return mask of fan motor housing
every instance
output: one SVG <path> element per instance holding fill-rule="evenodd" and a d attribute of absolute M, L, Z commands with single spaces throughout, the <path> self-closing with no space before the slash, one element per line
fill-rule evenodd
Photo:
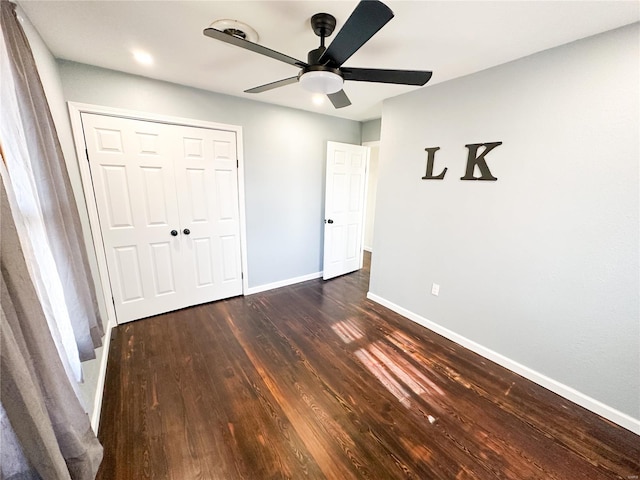
<path fill-rule="evenodd" d="M 310 65 L 314 65 L 319 64 L 320 59 L 322 55 L 326 50 L 327 49 L 323 46 L 319 47 L 319 48 L 312 50 L 308 52 L 307 63 Z"/>

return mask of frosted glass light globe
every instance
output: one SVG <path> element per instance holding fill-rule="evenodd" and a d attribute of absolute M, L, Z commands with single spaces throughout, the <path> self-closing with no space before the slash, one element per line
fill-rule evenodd
<path fill-rule="evenodd" d="M 300 75 L 299 82 L 303 88 L 310 92 L 328 94 L 336 93 L 342 89 L 344 81 L 342 77 L 335 73 L 327 71 L 310 71 Z"/>

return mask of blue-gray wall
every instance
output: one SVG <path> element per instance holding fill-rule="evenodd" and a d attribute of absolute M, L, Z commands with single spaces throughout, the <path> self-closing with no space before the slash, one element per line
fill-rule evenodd
<path fill-rule="evenodd" d="M 238 98 L 96 67 L 65 61 L 58 62 L 65 100 L 235 125 L 243 126 L 244 147 L 248 272 L 249 287 L 256 287 L 316 273 L 322 271 L 324 193 L 326 152 L 326 141 L 361 144 L 361 123 Z"/>
<path fill-rule="evenodd" d="M 383 105 L 380 165 L 370 293 L 576 391 L 636 421 L 640 419 L 640 289 L 639 250 L 640 66 L 639 25 L 635 24 L 471 75 L 387 100 Z M 462 181 L 467 155 L 466 143 L 504 142 L 486 157 L 497 182 Z M 442 147 L 437 153 L 434 174 L 448 167 L 444 180 L 422 180 L 426 167 L 425 147 Z M 431 295 L 432 282 L 440 285 L 440 296 Z"/>
<path fill-rule="evenodd" d="M 372 142 L 380 140 L 381 128 L 381 119 L 374 119 L 362 123 L 362 142 Z"/>

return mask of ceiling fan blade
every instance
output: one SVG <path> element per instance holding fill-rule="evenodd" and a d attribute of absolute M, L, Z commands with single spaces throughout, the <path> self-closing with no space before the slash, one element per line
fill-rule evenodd
<path fill-rule="evenodd" d="M 298 78 L 299 77 L 295 76 L 259 86 L 244 91 L 244 93 L 260 93 L 291 84 L 298 82 Z"/>
<path fill-rule="evenodd" d="M 203 30 L 204 35 L 251 51 L 255 52 L 291 65 L 298 67 L 305 67 L 309 65 L 304 62 L 263 46 L 210 27 Z"/>
<path fill-rule="evenodd" d="M 393 18 L 394 14 L 386 5 L 377 0 L 362 0 L 357 6 L 320 59 L 320 63 L 324 63 L 328 62 L 332 67 L 339 67 L 349 58 L 377 32 L 387 23 Z"/>
<path fill-rule="evenodd" d="M 335 108 L 337 109 L 349 106 L 351 102 L 346 94 L 343 89 L 335 93 L 327 95 Z"/>
<path fill-rule="evenodd" d="M 398 70 L 371 69 L 359 68 L 345 68 L 340 69 L 344 79 L 347 80 L 382 83 L 386 83 L 421 86 L 426 84 L 432 76 L 432 72 L 428 71 Z"/>

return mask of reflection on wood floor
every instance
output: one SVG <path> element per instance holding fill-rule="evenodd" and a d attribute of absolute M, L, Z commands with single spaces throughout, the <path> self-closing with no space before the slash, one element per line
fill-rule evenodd
<path fill-rule="evenodd" d="M 640 476 L 640 437 L 613 424 L 366 299 L 369 262 L 362 271 L 326 282 L 315 280 L 259 294 L 212 303 L 120 326 L 113 332 L 99 436 L 106 450 L 98 479 L 127 479 L 324 479 L 613 479 L 637 480 Z"/>

